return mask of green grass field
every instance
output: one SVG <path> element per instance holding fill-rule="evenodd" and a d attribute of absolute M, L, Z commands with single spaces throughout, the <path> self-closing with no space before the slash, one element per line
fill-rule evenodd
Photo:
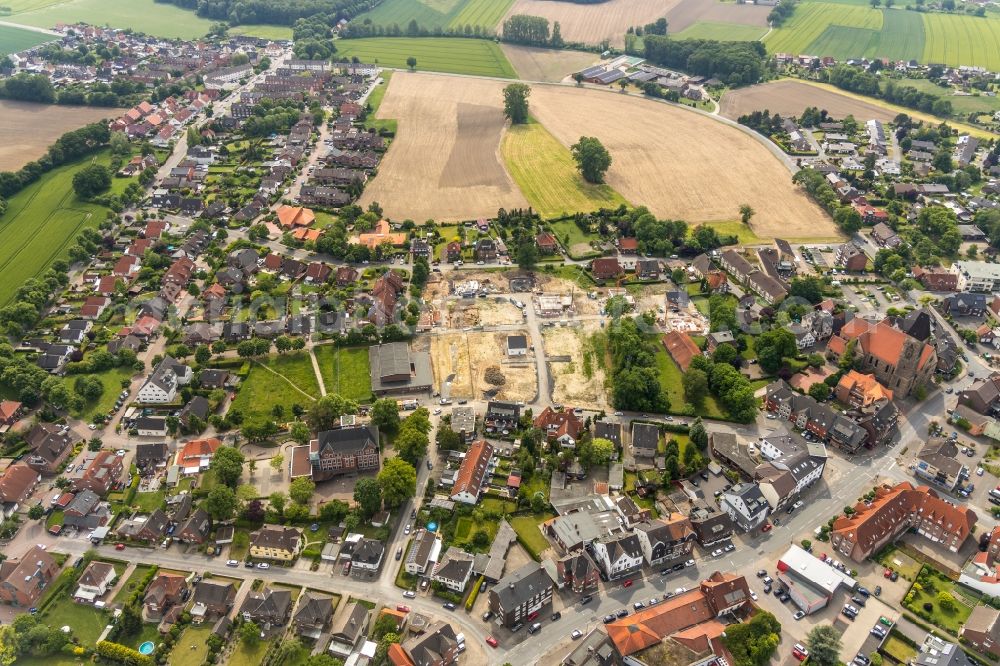
<path fill-rule="evenodd" d="M 229 30 L 229 35 L 243 35 L 278 41 L 292 40 L 292 30 L 290 26 L 285 26 L 262 24 L 232 26 Z"/>
<path fill-rule="evenodd" d="M 16 53 L 32 47 L 56 39 L 53 36 L 25 29 L 4 25 L 0 25 L 0 57 L 13 53 Z"/>
<path fill-rule="evenodd" d="M 501 153 L 509 172 L 531 205 L 544 218 L 556 217 L 578 211 L 587 212 L 603 208 L 613 208 L 628 202 L 609 185 L 594 185 L 586 182 L 578 172 L 569 150 L 539 123 L 532 123 L 510 127 L 503 137 L 501 144 Z"/>
<path fill-rule="evenodd" d="M 1000 68 L 1000 18 L 933 12 L 921 13 L 901 8 L 875 9 L 862 2 L 839 0 L 804 1 L 785 25 L 775 30 L 764 40 L 769 51 L 834 57 L 838 59 L 884 57 L 897 60 L 914 59 L 924 63 L 942 63 L 948 65 L 979 65 L 994 70 Z"/>
<path fill-rule="evenodd" d="M 768 31 L 763 27 L 721 22 L 705 21 L 699 21 L 689 26 L 682 31 L 670 36 L 676 39 L 709 39 L 723 41 L 757 41 Z"/>
<path fill-rule="evenodd" d="M 964 116 L 971 113 L 986 113 L 991 114 L 996 111 L 1000 110 L 1000 97 L 992 97 L 981 95 L 967 95 L 957 96 L 952 94 L 952 88 L 943 88 L 926 79 L 905 79 L 900 81 L 900 85 L 904 85 L 949 101 L 952 105 L 956 114 Z"/>
<path fill-rule="evenodd" d="M 109 621 L 108 615 L 104 612 L 86 604 L 79 604 L 70 599 L 71 589 L 50 605 L 41 616 L 41 621 L 54 627 L 70 626 L 72 630 L 72 635 L 78 639 L 81 644 L 92 648 Z"/>
<path fill-rule="evenodd" d="M 240 386 L 238 395 L 231 405 L 231 409 L 237 409 L 243 414 L 245 419 L 271 419 L 273 406 L 278 405 L 283 407 L 286 420 L 291 418 L 291 409 L 294 404 L 307 407 L 321 395 L 308 353 L 299 352 L 279 356 L 272 356 L 262 362 L 255 362 L 249 374 Z"/>
<path fill-rule="evenodd" d="M 77 416 L 81 419 L 88 422 L 97 414 L 110 412 L 122 389 L 121 384 L 122 380 L 131 378 L 133 374 L 130 369 L 114 368 L 104 372 L 90 375 L 100 380 L 104 387 L 104 393 L 96 400 L 88 402 Z M 71 382 L 76 377 L 70 377 Z"/>
<path fill-rule="evenodd" d="M 105 208 L 77 199 L 72 187 L 72 178 L 76 172 L 94 160 L 108 163 L 108 152 L 103 152 L 94 157 L 89 157 L 53 170 L 9 199 L 7 212 L 0 218 L 0 275 L 5 276 L 0 282 L 0 307 L 7 304 L 24 281 L 41 273 L 57 258 L 63 257 L 76 236 L 85 227 L 95 228 L 104 217 Z"/>
<path fill-rule="evenodd" d="M 319 365 L 327 394 L 338 394 L 346 398 L 362 402 L 369 402 L 372 398 L 368 348 L 338 348 L 332 345 L 319 345 L 313 349 Z"/>
<path fill-rule="evenodd" d="M 497 26 L 514 0 L 385 0 L 375 8 L 361 15 L 357 20 L 362 21 L 370 19 L 373 24 L 387 26 L 395 23 L 405 30 L 410 21 L 415 20 L 421 28 L 431 29 L 441 27 L 464 28 L 464 26 L 480 26 L 491 30 Z"/>
<path fill-rule="evenodd" d="M 710 221 L 700 223 L 714 228 L 720 236 L 724 236 L 737 235 L 739 244 L 748 245 L 758 244 L 762 242 L 760 238 L 755 234 L 751 228 L 736 220 L 730 221 Z M 691 232 L 699 225 L 691 225 Z"/>
<path fill-rule="evenodd" d="M 370 38 L 337 41 L 338 55 L 349 57 L 356 56 L 364 62 L 376 63 L 382 66 L 405 69 L 407 57 L 414 56 L 417 61 L 417 70 L 509 78 L 516 78 L 515 71 L 500 49 L 498 45 L 490 41 L 478 39 L 435 38 Z"/>
<path fill-rule="evenodd" d="M 119 28 L 130 28 L 136 31 L 163 37 L 173 37 L 189 39 L 205 35 L 213 22 L 199 17 L 193 12 L 181 9 L 171 4 L 157 3 L 152 0 L 72 0 L 56 3 L 45 0 L 14 1 L 13 3 L 5 1 L 3 5 L 11 5 L 15 13 L 3 19 L 9 22 L 51 29 L 57 23 L 85 22 L 96 25 L 106 25 Z"/>
<path fill-rule="evenodd" d="M 683 374 L 663 347 L 659 344 L 655 358 L 660 377 L 660 383 L 667 395 L 670 404 L 669 411 L 673 413 L 682 413 L 690 408 L 684 396 L 682 381 Z M 709 418 L 726 418 L 726 414 L 718 405 L 713 396 L 707 395 L 701 409 L 697 414 Z"/>

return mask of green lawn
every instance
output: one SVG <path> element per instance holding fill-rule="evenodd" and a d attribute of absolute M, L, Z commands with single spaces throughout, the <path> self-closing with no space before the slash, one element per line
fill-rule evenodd
<path fill-rule="evenodd" d="M 94 25 L 107 25 L 118 28 L 127 28 L 161 37 L 189 39 L 206 35 L 213 21 L 199 17 L 192 11 L 187 11 L 170 4 L 155 2 L 151 0 L 69 0 L 64 2 L 34 2 L 22 6 L 26 9 L 39 6 L 43 8 L 19 12 L 16 6 L 11 8 L 18 13 L 4 17 L 4 21 L 37 27 L 50 28 L 60 22 L 67 23 L 84 22 Z"/>
<path fill-rule="evenodd" d="M 698 21 L 677 33 L 670 36 L 675 39 L 708 39 L 722 41 L 757 41 L 768 31 L 766 27 L 755 26 L 722 22 L 706 21 Z"/>
<path fill-rule="evenodd" d="M 511 526 L 519 536 L 521 541 L 532 556 L 538 559 L 541 553 L 548 548 L 550 544 L 542 533 L 539 526 L 542 522 L 554 517 L 549 513 L 534 515 L 518 516 L 509 520 Z"/>
<path fill-rule="evenodd" d="M 362 402 L 369 402 L 372 398 L 368 347 L 356 348 L 339 348 L 332 345 L 320 345 L 313 348 L 326 389 L 328 394 L 339 394 L 346 398 Z"/>
<path fill-rule="evenodd" d="M 271 641 L 260 640 L 252 649 L 244 641 L 240 640 L 236 648 L 233 652 L 229 660 L 230 664 L 238 665 L 249 664 L 261 664 L 264 656 Z"/>
<path fill-rule="evenodd" d="M 884 653 L 894 658 L 898 663 L 905 664 L 911 663 L 911 660 L 918 656 L 918 650 L 903 640 L 895 630 L 892 630 L 881 649 Z"/>
<path fill-rule="evenodd" d="M 133 375 L 132 369 L 122 368 L 113 368 L 101 373 L 89 375 L 100 380 L 105 390 L 97 400 L 88 402 L 78 416 L 82 420 L 89 422 L 98 414 L 107 414 L 113 407 L 122 389 L 122 380 L 130 379 Z M 76 376 L 72 376 L 67 379 L 72 383 Z"/>
<path fill-rule="evenodd" d="M 558 217 L 576 212 L 588 212 L 603 208 L 614 208 L 627 203 L 623 197 L 608 185 L 596 185 L 586 182 L 578 171 L 569 149 L 564 146 L 539 123 L 531 122 L 527 124 L 513 126 L 504 134 L 501 145 L 501 153 L 508 170 L 533 208 L 544 218 Z"/>
<path fill-rule="evenodd" d="M 74 592 L 72 588 L 46 609 L 41 618 L 43 622 L 57 628 L 68 626 L 72 628 L 72 634 L 84 645 L 93 647 L 109 621 L 108 615 L 90 605 L 76 603 L 68 596 Z"/>
<path fill-rule="evenodd" d="M 415 57 L 417 61 L 416 70 L 510 78 L 516 78 L 516 73 L 496 43 L 479 39 L 437 38 L 365 38 L 367 39 L 338 40 L 338 56 L 357 57 L 364 62 L 376 63 L 382 66 L 403 69 L 407 67 L 406 62 L 409 57 Z"/>
<path fill-rule="evenodd" d="M 126 581 L 118 591 L 112 601 L 115 602 L 124 602 L 150 571 L 152 567 L 147 565 L 137 565 Z"/>
<path fill-rule="evenodd" d="M 249 547 L 249 532 L 244 529 L 237 529 L 234 533 L 234 538 L 229 551 L 229 559 L 244 560 L 247 554 Z"/>
<path fill-rule="evenodd" d="M 137 506 L 140 511 L 150 513 L 161 508 L 166 496 L 166 490 L 162 490 L 154 492 L 146 492 L 136 493 L 133 504 Z"/>
<path fill-rule="evenodd" d="M 970 614 L 972 609 L 961 602 L 963 597 L 959 591 L 957 584 L 938 572 L 924 566 L 911 589 L 903 601 L 903 606 L 927 621 L 927 612 L 924 608 L 925 604 L 931 603 L 930 622 L 956 636 Z M 946 592 L 950 594 L 956 599 L 953 610 L 944 610 L 936 597 L 942 592 Z"/>
<path fill-rule="evenodd" d="M 467 26 L 478 26 L 492 31 L 499 23 L 514 0 L 385 0 L 374 8 L 355 19 L 360 22 L 370 20 L 373 24 L 387 26 L 395 24 L 405 28 L 414 19 L 421 28 L 463 28 Z"/>
<path fill-rule="evenodd" d="M 571 257 L 578 258 L 585 257 L 593 253 L 596 257 L 599 253 L 590 245 L 591 241 L 600 240 L 599 234 L 585 232 L 571 220 L 549 221 L 547 225 L 560 242 L 564 244 Z"/>
<path fill-rule="evenodd" d="M 714 228 L 721 237 L 732 236 L 736 236 L 739 244 L 748 245 L 759 244 L 763 242 L 753 231 L 750 227 L 744 225 L 738 220 L 730 221 L 713 221 L 700 223 Z M 697 225 L 695 225 L 690 228 L 692 232 Z"/>
<path fill-rule="evenodd" d="M 661 345 L 657 350 L 655 358 L 660 377 L 660 382 L 667 394 L 670 406 L 669 412 L 678 414 L 687 413 L 694 409 L 686 402 L 682 382 L 683 374 L 680 369 Z M 714 396 L 707 395 L 701 408 L 696 414 L 709 418 L 723 419 L 727 416 L 717 403 Z"/>
<path fill-rule="evenodd" d="M 0 25 L 0 57 L 7 55 L 11 53 L 16 53 L 40 44 L 56 39 L 55 36 L 6 25 Z"/>
<path fill-rule="evenodd" d="M 292 406 L 296 404 L 306 407 L 321 395 L 308 353 L 303 351 L 268 358 L 254 363 L 247 378 L 241 383 L 237 397 L 231 405 L 231 409 L 237 409 L 247 418 L 274 418 L 271 411 L 275 405 L 281 405 L 284 409 L 284 418 L 290 418 Z"/>
<path fill-rule="evenodd" d="M 85 227 L 96 228 L 106 212 L 103 207 L 83 201 L 76 197 L 72 187 L 72 178 L 76 172 L 93 161 L 107 164 L 109 152 L 103 151 L 98 154 L 54 169 L 10 198 L 7 211 L 0 219 L 0 273 L 8 279 L 0 280 L 0 308 L 8 303 L 26 279 L 42 273 L 57 258 L 63 257 L 76 236 Z"/>

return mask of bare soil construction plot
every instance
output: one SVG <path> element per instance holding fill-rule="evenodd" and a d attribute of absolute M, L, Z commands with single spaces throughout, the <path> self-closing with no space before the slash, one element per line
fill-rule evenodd
<path fill-rule="evenodd" d="M 39 158 L 44 154 L 48 146 L 63 134 L 98 120 L 117 117 L 124 110 L 109 108 L 79 107 L 49 105 L 7 100 L 0 100 L 0 115 L 4 120 L 0 125 L 0 170 L 16 171 L 28 162 Z"/>
<path fill-rule="evenodd" d="M 670 9 L 678 4 L 681 0 L 612 0 L 596 4 L 578 4 L 570 2 L 554 2 L 550 0 L 517 0 L 507 14 L 525 14 L 547 18 L 552 23 L 559 20 L 562 36 L 566 42 L 582 42 L 588 44 L 598 44 L 607 39 L 611 46 L 623 47 L 626 30 L 632 26 L 647 24 L 667 16 Z"/>
<path fill-rule="evenodd" d="M 496 399 L 530 401 L 535 399 L 537 392 L 537 375 L 533 356 L 523 357 L 515 361 L 509 360 L 505 354 L 507 333 L 473 332 L 457 332 L 430 336 L 430 350 L 435 378 L 435 387 L 450 398 L 482 398 L 485 391 L 496 390 Z M 487 377 L 501 377 L 503 382 L 499 384 L 488 381 Z"/>
<path fill-rule="evenodd" d="M 768 6 L 760 5 L 725 3 L 714 0 L 682 0 L 666 12 L 669 33 L 679 32 L 699 21 L 721 22 L 755 26 L 768 28 L 767 16 L 773 8 Z"/>
<path fill-rule="evenodd" d="M 578 51 L 564 51 L 506 44 L 501 44 L 501 48 L 521 79 L 531 81 L 561 82 L 576 72 L 586 68 L 599 60 L 597 54 Z"/>
<path fill-rule="evenodd" d="M 366 188 L 360 203 L 365 206 L 378 200 L 388 217 L 400 219 L 451 221 L 495 215 L 500 207 L 527 207 L 528 203 L 505 170 L 499 155 L 499 144 L 504 125 L 501 103 L 501 84 L 491 81 L 404 73 L 393 77 L 377 117 L 398 119 L 397 135 L 379 168 L 379 175 Z"/>
<path fill-rule="evenodd" d="M 757 236 L 770 238 L 779 235 L 786 238 L 839 237 L 834 223 L 806 195 L 792 184 L 790 172 L 763 144 L 736 128 L 723 125 L 709 117 L 645 99 L 597 90 L 549 86 L 534 86 L 531 97 L 532 114 L 566 146 L 573 144 L 583 135 L 598 137 L 614 159 L 606 182 L 633 204 L 648 206 L 656 215 L 693 222 L 735 219 L 740 203 L 749 203 L 756 211 L 752 227 Z"/>
<path fill-rule="evenodd" d="M 549 369 L 553 384 L 552 397 L 553 401 L 570 406 L 585 404 L 597 409 L 607 408 L 607 393 L 605 385 L 604 361 L 599 356 L 591 337 L 600 330 L 597 322 L 590 321 L 575 327 L 548 327 L 543 330 L 546 358 L 567 359 L 548 362 Z"/>
<path fill-rule="evenodd" d="M 767 109 L 772 113 L 799 116 L 805 108 L 812 106 L 827 110 L 833 117 L 840 118 L 852 113 L 860 123 L 870 119 L 890 121 L 896 116 L 894 112 L 877 105 L 834 92 L 792 80 L 781 80 L 742 88 L 732 91 L 726 92 L 721 101 L 721 114 L 734 120 L 740 116 L 754 111 Z"/>

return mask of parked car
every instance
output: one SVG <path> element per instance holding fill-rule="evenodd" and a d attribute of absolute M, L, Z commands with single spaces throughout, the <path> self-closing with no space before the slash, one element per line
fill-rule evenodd
<path fill-rule="evenodd" d="M 493 612 L 489 610 L 485 611 L 482 616 L 482 621 L 485 622 L 489 621 L 493 616 Z"/>
<path fill-rule="evenodd" d="M 551 615 L 551 621 L 557 621 L 561 619 L 561 612 L 557 611 Z"/>
<path fill-rule="evenodd" d="M 873 595 L 877 597 L 881 595 L 882 589 L 880 585 L 876 585 L 873 591 Z"/>
<path fill-rule="evenodd" d="M 265 570 L 270 568 L 270 564 L 265 562 L 261 562 L 256 565 L 257 569 Z"/>
<path fill-rule="evenodd" d="M 731 552 L 735 550 L 735 546 L 731 543 L 727 545 L 726 545 L 724 549 L 724 552 Z"/>
<path fill-rule="evenodd" d="M 409 599 L 414 599 L 416 595 L 414 591 L 410 590 L 408 590 L 403 592 L 403 597 Z"/>
<path fill-rule="evenodd" d="M 799 620 L 805 617 L 805 612 L 800 610 L 795 612 L 793 616 L 795 620 Z"/>
<path fill-rule="evenodd" d="M 454 611 L 456 607 L 455 603 L 450 602 L 446 602 L 443 606 L 444 609 L 450 611 Z"/>
<path fill-rule="evenodd" d="M 226 566 L 231 567 L 236 567 L 240 566 L 238 560 L 231 559 L 227 561 Z"/>
<path fill-rule="evenodd" d="M 583 597 L 582 597 L 580 601 L 581 605 L 585 605 L 592 601 L 593 597 L 593 596 L 588 594 Z"/>
<path fill-rule="evenodd" d="M 695 566 L 696 563 L 694 559 L 688 559 L 684 564 L 685 567 L 688 567 Z M 676 566 L 675 569 L 676 571 Z"/>
<path fill-rule="evenodd" d="M 718 557 L 720 556 L 725 552 L 721 549 L 717 549 L 713 551 L 712 550 L 711 557 Z"/>
<path fill-rule="evenodd" d="M 603 621 L 604 624 L 609 624 L 615 620 L 616 618 L 614 614 L 611 614 L 604 616 Z"/>
<path fill-rule="evenodd" d="M 629 613 L 628 609 L 624 608 L 618 610 L 615 614 L 617 618 L 622 618 L 626 617 Z"/>
<path fill-rule="evenodd" d="M 488 645 L 494 648 L 497 648 L 498 644 L 498 642 L 493 636 L 489 635 L 490 636 L 487 636 L 485 640 Z"/>
<path fill-rule="evenodd" d="M 628 579 L 624 581 L 622 586 L 625 588 L 631 587 L 633 585 L 633 581 L 632 579 Z"/>
<path fill-rule="evenodd" d="M 396 609 L 399 612 L 405 613 L 409 613 L 411 609 L 410 608 L 410 607 L 403 604 L 397 604 Z"/>
<path fill-rule="evenodd" d="M 583 634 L 580 630 L 576 629 L 571 633 L 571 636 L 572 640 L 576 640 L 582 637 L 584 635 Z"/>
<path fill-rule="evenodd" d="M 633 608 L 638 611 L 642 609 L 646 606 L 645 605 L 642 601 L 638 601 L 634 603 L 633 604 Z"/>
<path fill-rule="evenodd" d="M 126 547 L 124 543 L 117 543 L 115 546 L 115 550 L 119 551 L 123 551 Z"/>

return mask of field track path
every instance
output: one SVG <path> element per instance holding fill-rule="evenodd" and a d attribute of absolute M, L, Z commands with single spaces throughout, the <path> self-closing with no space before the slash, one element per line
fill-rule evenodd
<path fill-rule="evenodd" d="M 318 361 L 312 348 L 308 350 L 310 359 L 318 384 L 321 396 L 326 396 L 327 392 Z"/>
<path fill-rule="evenodd" d="M 0 20 L 0 26 L 5 26 L 48 35 L 56 37 L 61 37 L 61 34 L 52 30 L 33 26 L 26 25 Z"/>
<path fill-rule="evenodd" d="M 796 163 L 776 145 L 767 138 L 753 130 L 723 116 L 718 113 L 718 103 L 715 110 L 710 112 L 688 106 L 683 104 L 670 102 L 664 99 L 653 99 L 639 93 L 625 93 L 630 97 L 651 103 L 661 103 L 680 109 L 686 112 L 698 114 L 715 121 L 729 126 L 752 138 L 763 146 L 783 164 L 793 174 L 800 170 Z M 424 71 L 419 72 L 424 75 L 464 79 L 462 78 L 481 79 L 501 82 L 506 84 L 517 82 L 538 86 L 571 87 L 579 87 L 603 92 L 609 94 L 621 95 L 623 93 L 604 86 L 588 85 L 578 86 L 575 82 L 567 83 L 538 81 L 519 79 L 511 79 L 496 77 L 446 73 Z M 397 68 L 383 68 L 393 70 L 397 72 L 407 72 L 410 70 Z"/>
<path fill-rule="evenodd" d="M 307 393 L 300 388 L 287 377 L 262 363 L 255 361 L 256 365 L 268 371 L 284 380 L 287 384 L 310 400 L 314 401 L 317 399 Z M 322 382 L 319 386 L 323 386 Z"/>

